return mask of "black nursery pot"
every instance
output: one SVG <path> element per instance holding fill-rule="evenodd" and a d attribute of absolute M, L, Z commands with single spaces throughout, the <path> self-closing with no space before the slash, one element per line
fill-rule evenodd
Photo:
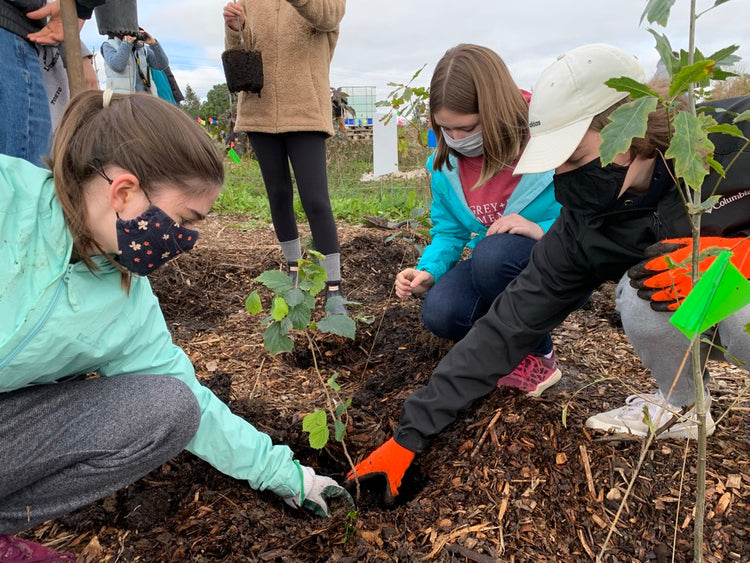
<path fill-rule="evenodd" d="M 138 21 L 137 0 L 107 0 L 104 4 L 97 6 L 94 10 L 96 20 L 99 33 L 106 36 L 111 35 L 129 35 L 136 36 L 139 30 Z"/>
<path fill-rule="evenodd" d="M 222 61 L 228 89 L 231 92 L 238 92 L 242 91 L 260 94 L 264 83 L 261 52 L 257 51 L 248 51 L 241 49 L 231 49 L 222 53 Z"/>

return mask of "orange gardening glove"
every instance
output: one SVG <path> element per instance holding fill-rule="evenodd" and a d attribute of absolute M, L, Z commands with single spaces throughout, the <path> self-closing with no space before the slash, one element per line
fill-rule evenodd
<path fill-rule="evenodd" d="M 650 301 L 653 309 L 659 311 L 675 311 L 692 289 L 692 238 L 664 239 L 648 247 L 645 253 L 648 258 L 628 271 L 632 286 L 638 290 L 639 297 Z M 721 250 L 730 250 L 733 254 L 731 262 L 745 277 L 750 278 L 750 238 L 700 237 L 699 269 L 701 273 L 706 271 Z"/>
<path fill-rule="evenodd" d="M 377 475 L 385 475 L 389 485 L 391 497 L 396 497 L 403 477 L 415 457 L 415 453 L 401 446 L 392 438 L 383 444 L 362 461 L 355 466 L 357 477 L 361 480 Z M 354 480 L 354 472 L 349 472 L 347 480 Z"/>

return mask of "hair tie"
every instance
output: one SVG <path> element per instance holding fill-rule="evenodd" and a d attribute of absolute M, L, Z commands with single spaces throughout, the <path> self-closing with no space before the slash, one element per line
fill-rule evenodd
<path fill-rule="evenodd" d="M 113 90 L 108 88 L 103 91 L 103 108 L 108 108 L 110 105 L 112 98 L 113 94 Z"/>

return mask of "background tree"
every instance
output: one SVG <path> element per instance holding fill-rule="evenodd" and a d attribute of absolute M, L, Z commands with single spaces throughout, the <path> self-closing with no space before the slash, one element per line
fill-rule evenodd
<path fill-rule="evenodd" d="M 201 102 L 197 95 L 190 85 L 188 84 L 185 89 L 185 98 L 181 106 L 184 111 L 194 119 L 199 117 Z"/>
<path fill-rule="evenodd" d="M 205 119 L 210 118 L 220 118 L 231 111 L 231 100 L 229 91 L 226 83 L 221 83 L 213 86 L 207 94 L 206 101 L 201 104 L 200 109 L 200 116 Z"/>

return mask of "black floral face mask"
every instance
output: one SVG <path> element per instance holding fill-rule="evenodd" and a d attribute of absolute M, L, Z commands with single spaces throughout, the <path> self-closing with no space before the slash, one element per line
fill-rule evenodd
<path fill-rule="evenodd" d="M 145 212 L 134 219 L 124 220 L 117 217 L 116 228 L 120 262 L 123 267 L 136 274 L 146 276 L 179 254 L 186 252 L 192 249 L 198 237 L 199 232 L 179 225 L 160 208 L 152 204 Z"/>
<path fill-rule="evenodd" d="M 566 209 L 589 215 L 606 211 L 612 208 L 619 196 L 629 167 L 611 163 L 606 166 L 602 167 L 600 158 L 596 158 L 590 162 L 574 170 L 560 174 L 555 174 L 553 178 L 556 199 Z"/>

